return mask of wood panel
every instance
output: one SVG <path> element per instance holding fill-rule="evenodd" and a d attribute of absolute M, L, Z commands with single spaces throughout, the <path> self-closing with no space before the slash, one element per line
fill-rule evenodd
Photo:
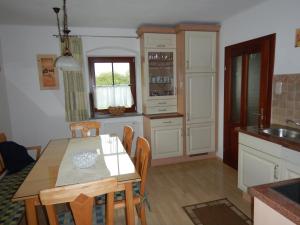
<path fill-rule="evenodd" d="M 175 28 L 176 32 L 185 31 L 202 31 L 217 32 L 219 31 L 221 26 L 217 24 L 178 24 Z"/>

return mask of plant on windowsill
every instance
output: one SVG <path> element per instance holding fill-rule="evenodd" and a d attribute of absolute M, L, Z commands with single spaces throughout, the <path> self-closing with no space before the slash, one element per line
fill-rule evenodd
<path fill-rule="evenodd" d="M 124 113 L 126 108 L 123 106 L 112 106 L 108 107 L 108 109 L 109 113 L 115 116 L 119 116 L 123 114 Z"/>

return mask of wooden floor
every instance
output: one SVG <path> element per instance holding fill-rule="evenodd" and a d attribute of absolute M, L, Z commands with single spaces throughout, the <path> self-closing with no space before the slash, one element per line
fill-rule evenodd
<path fill-rule="evenodd" d="M 182 207 L 186 205 L 215 200 L 222 198 L 227 198 L 248 216 L 251 217 L 251 207 L 249 202 L 245 201 L 242 197 L 242 192 L 237 189 L 237 172 L 217 159 L 206 159 L 197 161 L 164 166 L 152 167 L 150 170 L 147 185 L 147 190 L 151 206 L 151 211 L 147 210 L 147 219 L 148 225 L 193 225 L 189 218 L 185 213 Z M 115 224 L 121 225 L 125 224 L 124 210 L 120 209 L 115 212 L 116 219 Z M 41 222 L 42 225 L 47 223 Z M 135 224 L 139 224 L 138 220 Z"/>

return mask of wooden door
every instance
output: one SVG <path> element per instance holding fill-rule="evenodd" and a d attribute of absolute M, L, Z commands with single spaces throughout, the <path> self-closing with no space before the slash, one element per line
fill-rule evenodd
<path fill-rule="evenodd" d="M 238 165 L 238 135 L 237 128 L 249 126 L 262 127 L 266 127 L 270 125 L 272 86 L 272 82 L 274 62 L 275 41 L 276 35 L 274 34 L 229 46 L 225 48 L 225 68 L 224 91 L 224 148 L 223 159 L 225 163 L 236 169 Z"/>

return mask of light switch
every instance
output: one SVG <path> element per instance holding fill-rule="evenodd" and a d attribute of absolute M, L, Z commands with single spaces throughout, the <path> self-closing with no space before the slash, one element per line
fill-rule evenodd
<path fill-rule="evenodd" d="M 275 94 L 277 95 L 281 95 L 282 93 L 282 84 L 283 86 L 282 81 L 276 81 L 275 84 Z"/>

